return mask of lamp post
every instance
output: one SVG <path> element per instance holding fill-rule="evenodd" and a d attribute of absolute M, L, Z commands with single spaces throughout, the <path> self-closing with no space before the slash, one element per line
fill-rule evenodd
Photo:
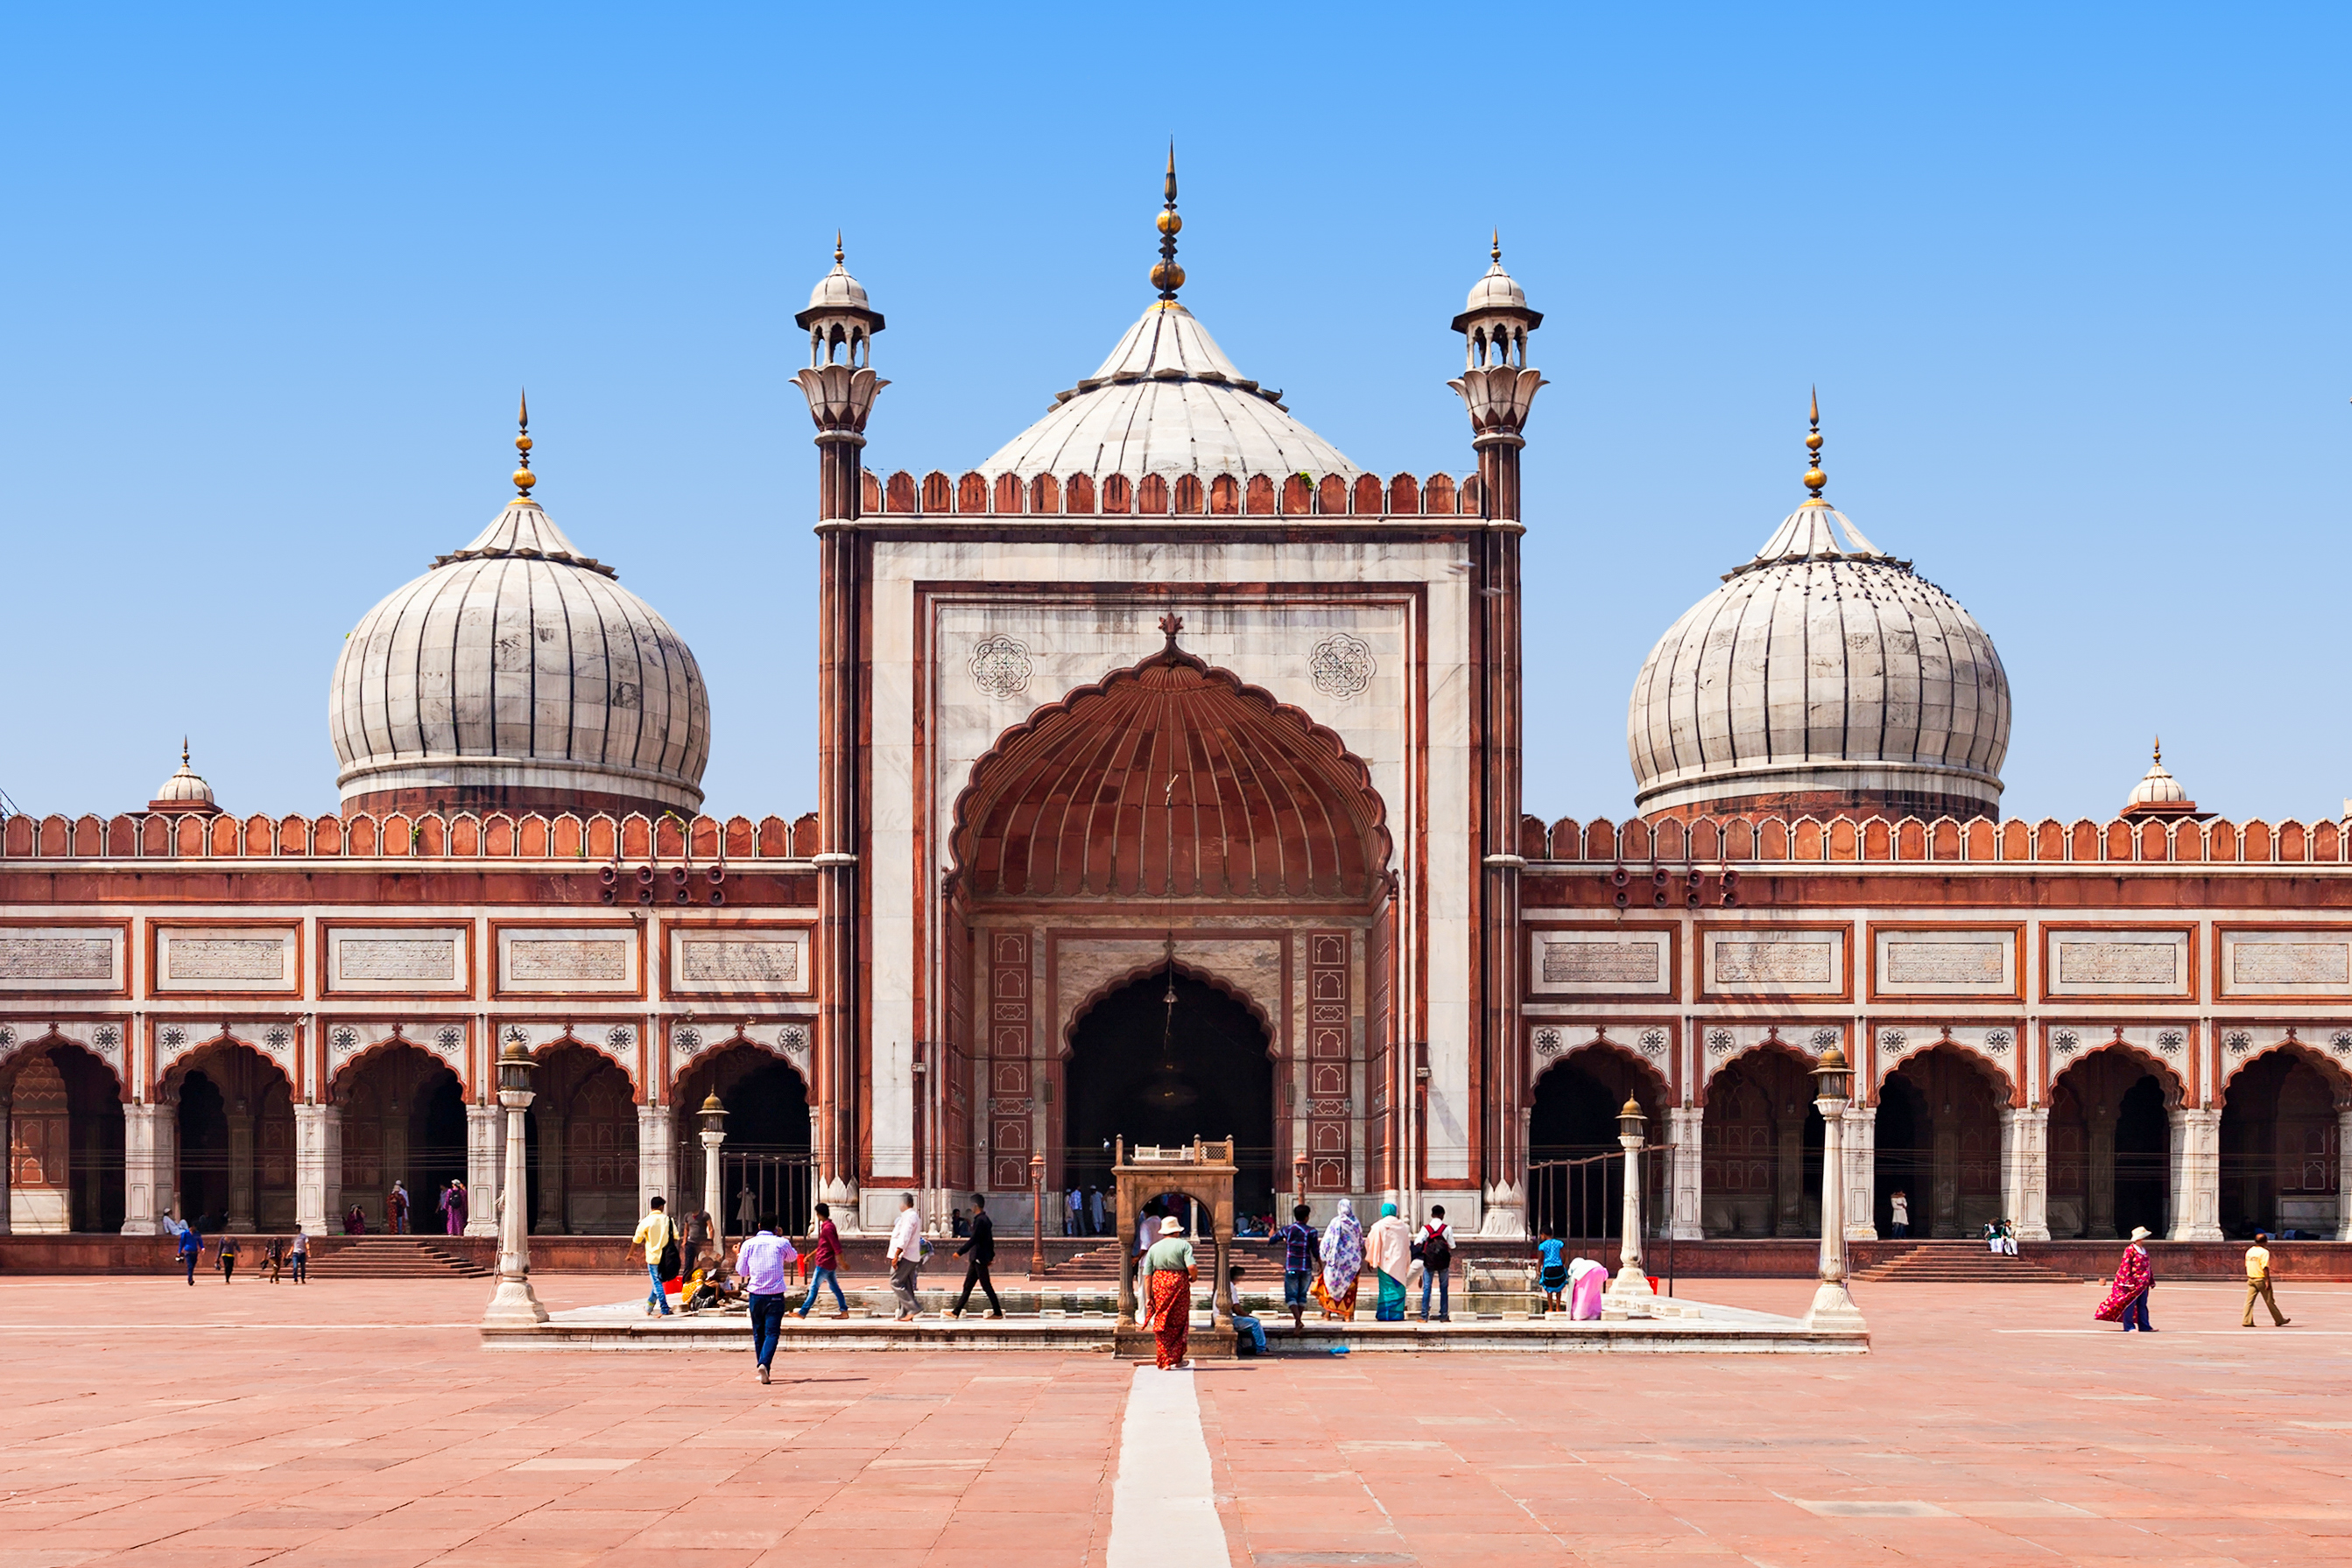
<path fill-rule="evenodd" d="M 723 1257 L 725 1227 L 722 1216 L 723 1192 L 721 1153 L 724 1143 L 724 1124 L 729 1113 L 713 1088 L 698 1112 L 701 1128 L 699 1137 L 705 1155 L 703 1208 L 710 1222 L 714 1245 Z"/>
<path fill-rule="evenodd" d="M 1819 1260 L 1819 1285 L 1805 1321 L 1807 1328 L 1859 1331 L 1867 1325 L 1848 1292 L 1843 1217 L 1844 1185 L 1843 1114 L 1848 1103 L 1852 1072 L 1843 1053 L 1834 1042 L 1823 1051 L 1811 1074 L 1816 1082 L 1815 1106 L 1824 1124 L 1821 1217 L 1822 1235 Z"/>
<path fill-rule="evenodd" d="M 506 1112 L 505 1171 L 502 1182 L 497 1285 L 483 1319 L 485 1328 L 533 1328 L 547 1322 L 548 1313 L 536 1298 L 529 1280 L 527 1145 L 526 1112 L 535 1097 L 530 1086 L 535 1065 L 520 1040 L 509 1042 L 498 1060 L 499 1102 Z"/>
<path fill-rule="evenodd" d="M 1045 1278 L 1045 1267 L 1043 1242 L 1043 1209 L 1045 1162 L 1042 1151 L 1034 1151 L 1028 1163 L 1033 1194 L 1033 1241 L 1028 1277 L 1034 1281 Z"/>
<path fill-rule="evenodd" d="M 1648 1298 L 1653 1294 L 1643 1267 L 1641 1229 L 1642 1226 L 1641 1152 L 1644 1144 L 1646 1119 L 1636 1101 L 1629 1096 L 1619 1114 L 1620 1143 L 1625 1155 L 1621 1216 L 1621 1267 L 1611 1286 L 1610 1294 L 1620 1297 Z"/>

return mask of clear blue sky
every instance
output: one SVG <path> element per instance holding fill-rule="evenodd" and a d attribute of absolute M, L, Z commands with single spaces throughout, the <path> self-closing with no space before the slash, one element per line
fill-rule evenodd
<path fill-rule="evenodd" d="M 373 601 L 479 529 L 501 503 L 516 385 L 528 382 L 549 511 L 689 639 L 711 683 L 711 809 L 795 812 L 814 805 L 814 461 L 792 320 L 844 227 L 853 267 L 887 315 L 872 465 L 957 469 L 984 457 L 1095 364 L 1145 303 L 1163 144 L 1180 139 L 1189 301 L 1239 363 L 1358 462 L 1384 471 L 1470 466 L 1449 319 L 1482 267 L 1491 225 L 1546 322 L 1528 468 L 1529 810 L 1623 814 L 1625 698 L 1648 646 L 1799 500 L 1805 389 L 1821 384 L 1832 500 L 1969 607 L 1999 643 L 2017 695 L 2006 808 L 2016 815 L 2105 815 L 2143 770 L 2150 732 L 2201 804 L 2236 815 L 2332 816 L 2352 789 L 2352 737 L 2342 717 L 2347 351 L 2346 12 L 2341 9 L 1235 7 L 13 7 L 0 16 L 0 622 L 9 676 L 0 713 L 0 785 L 28 810 L 131 810 L 171 770 L 182 731 L 231 810 L 331 809 L 326 689 L 341 637 Z"/>

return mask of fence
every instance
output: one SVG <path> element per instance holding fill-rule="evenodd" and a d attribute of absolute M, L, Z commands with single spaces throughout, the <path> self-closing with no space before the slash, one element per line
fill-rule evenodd
<path fill-rule="evenodd" d="M 1539 1239 L 1554 1225 L 1571 1251 L 1593 1256 L 1621 1238 L 1625 1153 L 1620 1149 L 1580 1157 L 1535 1160 L 1528 1166 L 1528 1199 L 1530 1233 Z M 1643 1239 L 1661 1241 L 1662 1259 L 1644 1248 L 1644 1262 L 1660 1270 L 1672 1294 L 1675 1263 L 1670 1207 L 1675 1151 L 1673 1145 L 1648 1145 L 1640 1150 L 1643 1196 L 1641 1224 Z"/>
<path fill-rule="evenodd" d="M 721 1195 L 726 1213 L 715 1218 L 728 1236 L 747 1235 L 763 1218 L 775 1217 L 787 1235 L 805 1235 L 812 1227 L 816 1189 L 814 1158 L 807 1153 L 738 1153 L 722 1149 L 720 1156 Z M 696 1159 L 694 1176 L 699 1178 L 700 1160 Z M 698 1179 L 693 1190 L 701 1190 Z"/>

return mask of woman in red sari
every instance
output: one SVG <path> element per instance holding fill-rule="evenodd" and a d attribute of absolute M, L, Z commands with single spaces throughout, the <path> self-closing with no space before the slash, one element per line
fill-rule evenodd
<path fill-rule="evenodd" d="M 1147 1312 L 1144 1325 L 1155 1334 L 1156 1364 L 1161 1369 L 1175 1369 L 1184 1363 L 1188 1348 L 1190 1301 L 1195 1270 L 1192 1243 L 1181 1235 L 1182 1221 L 1171 1214 L 1160 1221 L 1160 1239 L 1149 1249 L 1144 1260 Z"/>
<path fill-rule="evenodd" d="M 2094 1315 L 2097 1321 L 2121 1322 L 2124 1333 L 2136 1329 L 2155 1333 L 2148 1320 L 2147 1299 L 2153 1284 L 2152 1262 L 2143 1244 L 2152 1235 L 2146 1228 L 2135 1228 L 2120 1261 L 2112 1288 Z"/>

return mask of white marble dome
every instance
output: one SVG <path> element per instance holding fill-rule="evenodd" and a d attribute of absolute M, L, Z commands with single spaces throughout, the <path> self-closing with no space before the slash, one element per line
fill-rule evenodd
<path fill-rule="evenodd" d="M 1150 306 L 1094 374 L 1058 396 L 1051 412 L 979 465 L 983 474 L 1125 476 L 1132 480 L 1155 473 L 1165 476 L 1354 475 L 1360 472 L 1343 454 L 1290 415 L 1275 392 L 1243 376 L 1190 310 L 1169 299 Z"/>
<path fill-rule="evenodd" d="M 1632 692 L 1627 735 L 1641 811 L 1732 810 L 1759 802 L 1782 810 L 1979 814 L 1997 812 L 2011 723 L 2010 685 L 1991 640 L 1955 599 L 1866 540 L 1842 514 L 1816 497 L 1786 518 L 1762 549 L 1671 626 L 1644 662 Z"/>
<path fill-rule="evenodd" d="M 413 809 L 439 801 L 453 809 L 698 810 L 709 735 L 708 694 L 691 651 L 660 615 L 618 583 L 612 570 L 579 553 L 534 501 L 518 497 L 480 536 L 371 609 L 347 638 L 332 679 L 330 720 L 345 810 Z"/>

